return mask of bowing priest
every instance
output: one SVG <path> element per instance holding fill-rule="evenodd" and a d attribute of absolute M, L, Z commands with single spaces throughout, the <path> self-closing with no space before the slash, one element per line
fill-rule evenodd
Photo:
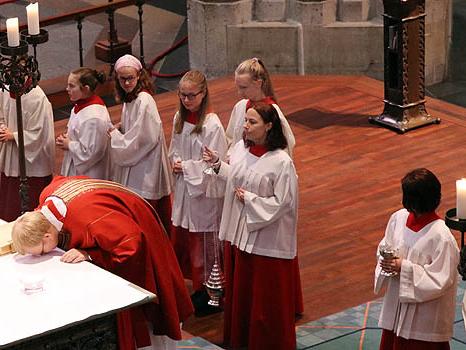
<path fill-rule="evenodd" d="M 119 348 L 123 350 L 140 348 L 149 349 L 176 349 L 175 339 L 181 339 L 180 325 L 193 311 L 191 301 L 169 240 L 163 229 L 158 217 L 150 205 L 137 194 L 114 182 L 90 179 L 86 177 L 57 177 L 42 192 L 38 209 L 24 214 L 17 219 L 13 227 L 12 236 L 14 247 L 21 254 L 43 255 L 58 247 L 66 251 L 61 260 L 67 263 L 76 263 L 87 260 L 157 295 L 158 301 L 118 313 Z"/>

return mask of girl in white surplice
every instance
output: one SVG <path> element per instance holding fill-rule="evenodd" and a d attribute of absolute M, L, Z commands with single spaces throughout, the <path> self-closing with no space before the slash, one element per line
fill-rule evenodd
<path fill-rule="evenodd" d="M 209 299 L 204 286 L 213 264 L 214 258 L 214 239 L 219 229 L 223 196 L 207 196 L 207 187 L 203 172 L 207 165 L 202 159 L 202 152 L 205 147 L 215 150 L 222 159 L 226 153 L 227 147 L 224 129 L 217 115 L 210 111 L 207 83 L 205 76 L 199 71 L 193 70 L 186 73 L 180 80 L 178 94 L 180 102 L 179 111 L 174 115 L 173 129 L 169 153 L 169 157 L 173 165 L 173 172 L 175 176 L 175 189 L 172 216 L 172 222 L 174 226 L 172 233 L 172 240 L 179 263 L 185 277 L 192 280 L 194 293 L 192 297 L 196 315 L 200 316 L 220 310 L 207 304 Z"/>

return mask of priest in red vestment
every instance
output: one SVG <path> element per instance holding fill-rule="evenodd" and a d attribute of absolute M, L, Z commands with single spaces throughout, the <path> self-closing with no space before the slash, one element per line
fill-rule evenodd
<path fill-rule="evenodd" d="M 17 219 L 12 232 L 15 247 L 19 253 L 40 255 L 49 252 L 57 246 L 67 251 L 61 259 L 66 262 L 74 263 L 87 260 L 134 283 L 157 295 L 157 301 L 118 313 L 119 345 L 122 350 L 144 347 L 152 344 L 147 324 L 152 324 L 154 335 L 165 335 L 173 339 L 181 339 L 180 325 L 193 311 L 191 301 L 169 240 L 163 229 L 159 218 L 150 205 L 138 195 L 117 183 L 80 177 L 57 177 L 41 194 L 39 207 L 36 211 L 27 213 Z"/>

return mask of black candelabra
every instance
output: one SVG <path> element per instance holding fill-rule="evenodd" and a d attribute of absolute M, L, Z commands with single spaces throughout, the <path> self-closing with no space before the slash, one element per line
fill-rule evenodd
<path fill-rule="evenodd" d="M 21 39 L 18 46 L 9 46 L 6 37 L 5 33 L 1 33 L 0 40 L 0 90 L 9 92 L 15 97 L 17 117 L 18 153 L 20 177 L 20 181 L 19 192 L 21 204 L 21 212 L 23 213 L 30 210 L 29 203 L 29 198 L 26 168 L 26 162 L 24 144 L 23 121 L 21 96 L 32 90 L 37 84 L 40 79 L 40 74 L 36 57 L 36 45 L 48 41 L 48 32 L 42 29 L 38 35 L 30 35 L 23 30 L 21 34 Z M 28 53 L 29 44 L 33 45 L 34 55 L 30 56 Z"/>

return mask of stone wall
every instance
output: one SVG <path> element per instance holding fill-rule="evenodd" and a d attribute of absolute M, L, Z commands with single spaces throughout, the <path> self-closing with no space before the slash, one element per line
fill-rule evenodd
<path fill-rule="evenodd" d="M 231 74 L 239 62 L 250 57 L 262 57 L 272 72 L 298 74 L 366 74 L 383 78 L 383 0 L 239 0 L 235 1 L 203 0 L 188 0 L 188 22 L 190 63 L 192 67 L 203 70 L 210 77 Z M 442 81 L 446 77 L 451 28 L 451 0 L 426 0 L 426 81 L 428 85 Z"/>

